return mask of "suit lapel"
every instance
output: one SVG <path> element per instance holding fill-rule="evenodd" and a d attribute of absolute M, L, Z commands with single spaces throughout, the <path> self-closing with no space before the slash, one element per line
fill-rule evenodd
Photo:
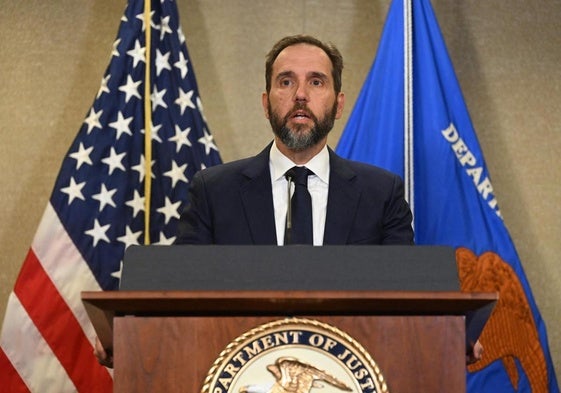
<path fill-rule="evenodd" d="M 274 216 L 274 211 L 269 163 L 269 158 L 270 144 L 259 154 L 249 161 L 247 166 L 242 172 L 245 178 L 245 182 L 241 188 L 241 196 L 244 208 L 245 216 L 247 220 L 254 244 L 277 244 Z"/>
<path fill-rule="evenodd" d="M 356 212 L 361 191 L 356 183 L 356 173 L 339 157 L 329 148 L 330 158 L 330 173 L 329 188 L 326 219 L 324 237 L 324 244 L 346 244 L 348 236 L 355 218 Z"/>
<path fill-rule="evenodd" d="M 247 166 L 242 172 L 245 178 L 245 182 L 241 188 L 241 196 L 243 203 L 245 216 L 249 226 L 254 244 L 277 244 L 271 182 L 269 166 L 270 144 L 259 154 L 249 161 Z M 339 157 L 329 148 L 330 160 L 330 175 L 326 222 L 324 236 L 324 244 L 346 244 L 356 212 L 361 191 L 356 182 L 356 173 Z"/>

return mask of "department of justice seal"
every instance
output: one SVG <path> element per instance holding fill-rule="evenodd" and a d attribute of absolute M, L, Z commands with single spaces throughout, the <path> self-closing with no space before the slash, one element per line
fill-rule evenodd
<path fill-rule="evenodd" d="M 287 318 L 259 326 L 245 333 L 229 344 L 219 356 L 211 368 L 203 385 L 201 393 L 310 393 L 313 388 L 324 387 L 323 392 L 388 393 L 387 384 L 380 370 L 368 352 L 356 341 L 347 334 L 332 326 L 315 320 L 295 318 Z"/>

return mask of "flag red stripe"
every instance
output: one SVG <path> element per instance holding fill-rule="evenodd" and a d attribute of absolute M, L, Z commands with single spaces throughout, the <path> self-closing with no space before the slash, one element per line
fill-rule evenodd
<path fill-rule="evenodd" d="M 30 392 L 26 385 L 2 349 L 0 348 L 0 392 L 21 393 L 28 393 Z"/>
<path fill-rule="evenodd" d="M 110 391 L 112 386 L 112 378 L 104 367 L 99 365 L 94 355 L 92 346 L 75 317 L 43 268 L 32 249 L 30 249 L 19 275 L 14 289 L 15 293 L 38 329 L 57 357 L 79 392 L 89 392 Z M 56 318 L 51 317 L 56 314 Z"/>

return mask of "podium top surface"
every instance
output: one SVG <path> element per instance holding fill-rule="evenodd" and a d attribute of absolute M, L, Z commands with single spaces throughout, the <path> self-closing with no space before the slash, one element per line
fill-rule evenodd
<path fill-rule="evenodd" d="M 462 315 L 494 303 L 497 299 L 497 293 L 480 293 L 409 291 L 106 291 L 104 292 L 83 292 L 82 297 L 85 304 L 103 311 L 121 315 L 172 315 L 176 316 L 235 315 Z"/>
<path fill-rule="evenodd" d="M 235 290 L 335 290 L 422 291 L 459 291 L 455 252 L 452 247 L 438 246 L 371 246 L 367 245 L 351 246 L 268 246 L 181 245 L 177 246 L 133 246 L 128 248 L 125 254 L 120 290 Z"/>

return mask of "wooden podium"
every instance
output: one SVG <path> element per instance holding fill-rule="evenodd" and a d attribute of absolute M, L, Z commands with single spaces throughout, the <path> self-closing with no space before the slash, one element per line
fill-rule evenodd
<path fill-rule="evenodd" d="M 387 383 L 388 391 L 394 393 L 428 392 L 461 393 L 466 391 L 466 313 L 491 307 L 497 299 L 497 294 L 462 293 L 454 291 L 240 291 L 130 291 L 84 292 L 82 298 L 99 337 L 106 348 L 114 348 L 114 392 L 200 392 L 208 372 L 219 355 L 233 340 L 258 325 L 288 317 L 305 317 L 332 325 L 346 333 L 363 346 L 379 367 Z"/>

